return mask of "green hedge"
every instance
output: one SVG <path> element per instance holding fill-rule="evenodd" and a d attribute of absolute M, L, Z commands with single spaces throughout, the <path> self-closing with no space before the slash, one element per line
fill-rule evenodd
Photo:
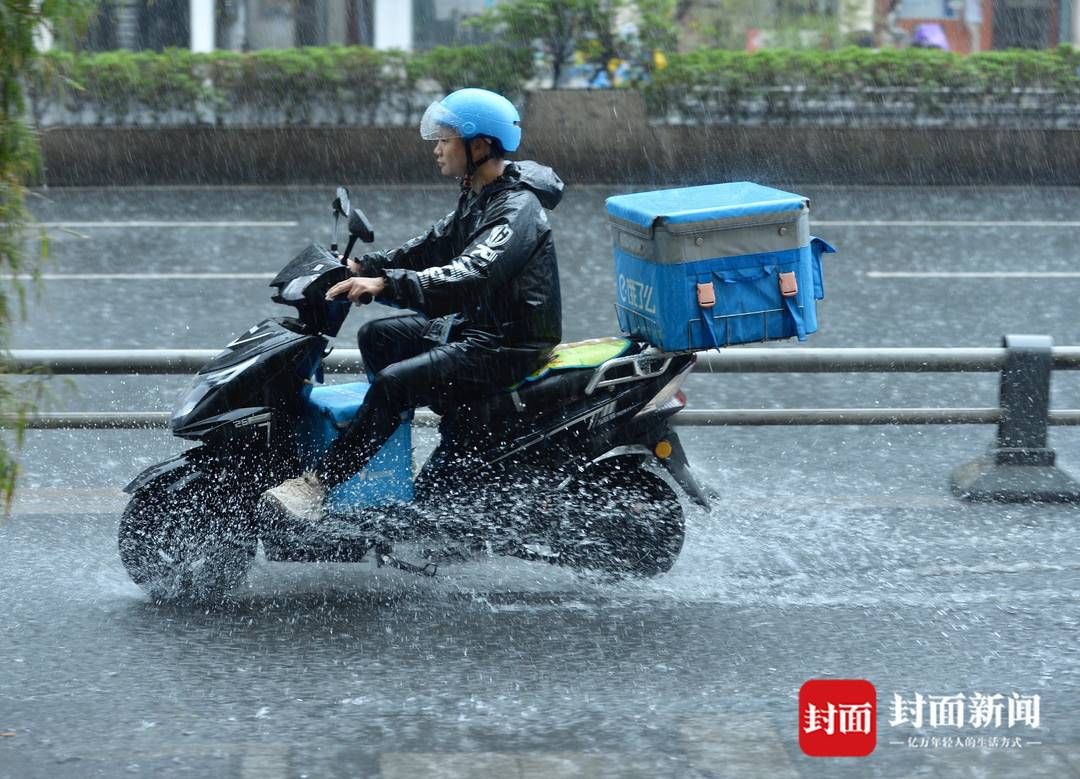
<path fill-rule="evenodd" d="M 122 124 L 150 119 L 170 124 L 224 122 L 232 115 L 254 123 L 411 122 L 429 99 L 435 84 L 442 93 L 464 86 L 483 86 L 519 99 L 535 75 L 532 54 L 527 48 L 492 45 L 436 49 L 422 53 L 383 52 L 361 47 L 329 47 L 193 54 L 186 50 L 168 50 L 162 53 L 120 51 L 86 54 L 51 52 L 41 58 L 28 83 L 36 117 L 41 121 L 50 105 L 78 113 L 88 106 L 99 124 Z M 869 106 L 886 102 L 889 91 L 918 91 L 934 105 L 982 97 L 986 104 L 1017 89 L 1051 94 L 1050 100 L 1080 96 L 1080 51 L 1064 46 L 1048 51 L 1015 50 L 962 56 L 934 50 L 765 50 L 750 54 L 728 50 L 703 50 L 668 57 L 668 67 L 652 74 L 652 80 L 641 87 L 653 116 L 692 112 L 704 102 L 734 111 L 750 97 L 764 95 L 775 116 L 792 109 L 792 95 L 843 95 Z"/>
<path fill-rule="evenodd" d="M 256 122 L 305 124 L 313 121 L 321 107 L 323 121 L 339 121 L 354 115 L 371 122 L 381 107 L 407 119 L 425 106 L 415 104 L 419 84 L 428 79 L 445 92 L 465 86 L 482 86 L 519 98 L 534 72 L 531 52 L 499 45 L 441 48 L 417 54 L 339 46 L 260 50 L 248 53 L 221 51 L 196 55 L 187 50 L 170 49 L 161 53 L 120 51 L 80 54 L 51 51 L 41 58 L 27 85 L 36 119 L 42 119 L 51 105 L 76 113 L 91 107 L 99 124 L 124 124 L 134 120 L 135 112 L 147 112 L 155 122 L 186 115 L 191 122 L 221 121 L 230 112 L 242 112 Z"/>
<path fill-rule="evenodd" d="M 1016 50 L 983 52 L 971 55 L 959 55 L 933 49 L 916 48 L 876 50 L 861 48 L 833 50 L 764 50 L 749 54 L 724 50 L 701 50 L 669 58 L 669 67 L 656 73 L 654 87 L 694 87 L 755 88 L 793 85 L 834 90 L 893 87 L 964 88 L 992 91 L 1022 87 L 1050 88 L 1075 91 L 1080 87 L 1080 51 L 1066 45 L 1052 50 Z"/>
<path fill-rule="evenodd" d="M 1021 50 L 993 51 L 964 56 L 933 49 L 916 48 L 877 50 L 854 48 L 835 50 L 764 50 L 750 54 L 726 50 L 702 50 L 670 57 L 668 68 L 655 73 L 652 82 L 643 88 L 652 113 L 666 113 L 697 97 L 710 94 L 732 104 L 752 93 L 764 94 L 782 89 L 812 95 L 864 96 L 872 104 L 881 94 L 900 89 L 935 95 L 939 101 L 948 101 L 950 95 L 969 100 L 973 95 L 996 96 L 1012 94 L 1015 89 L 1052 91 L 1066 97 L 1080 95 L 1080 50 L 1065 45 L 1052 50 Z"/>

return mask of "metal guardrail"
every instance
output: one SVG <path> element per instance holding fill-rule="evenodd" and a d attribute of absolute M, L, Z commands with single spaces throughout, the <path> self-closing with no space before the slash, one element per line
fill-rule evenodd
<path fill-rule="evenodd" d="M 679 412 L 673 419 L 675 425 L 694 427 L 760 426 L 834 426 L 999 424 L 1003 415 L 998 408 L 821 408 L 814 409 L 690 409 Z M 30 419 L 27 426 L 31 429 L 163 429 L 168 426 L 169 412 L 62 412 L 40 414 Z M 1080 410 L 1049 411 L 1048 424 L 1052 426 L 1080 426 Z M 419 427 L 435 427 L 440 417 L 429 411 L 417 411 L 413 423 Z"/>
<path fill-rule="evenodd" d="M 721 351 L 699 353 L 695 372 L 711 373 L 795 372 L 810 373 L 861 372 L 998 372 L 1004 367 L 1008 350 L 1003 348 L 731 348 Z M 131 350 L 14 350 L 6 368 L 14 372 L 40 371 L 58 375 L 86 375 L 193 374 L 222 350 L 206 349 L 135 349 Z M 323 362 L 327 372 L 363 372 L 359 349 L 337 349 Z M 1051 364 L 1054 369 L 1080 370 L 1080 347 L 1052 347 Z"/>
<path fill-rule="evenodd" d="M 1008 348 L 902 348 L 737 348 L 699 353 L 695 373 L 709 373 L 988 372 L 1000 372 L 1006 367 Z M 689 426 L 1000 424 L 1003 414 L 1001 408 L 824 408 L 816 409 L 687 409 L 675 415 L 674 424 Z M 14 350 L 5 370 L 13 372 L 39 372 L 57 375 L 182 375 L 193 374 L 221 351 L 210 349 L 140 349 L 132 350 Z M 168 422 L 167 412 L 84 412 L 40 414 L 29 420 L 29 429 L 91 429 L 164 428 Z M 362 373 L 363 367 L 359 349 L 338 349 L 323 362 L 329 373 Z M 1052 369 L 1080 371 L 1080 347 L 1052 347 L 1050 357 Z M 1048 425 L 1080 425 L 1080 410 L 1048 411 Z M 429 412 L 418 412 L 415 421 L 419 426 L 435 426 L 438 417 Z"/>
<path fill-rule="evenodd" d="M 700 354 L 696 370 L 700 372 L 793 372 L 810 373 L 863 372 L 999 372 L 1005 367 L 1009 349 L 1005 348 L 773 348 L 731 349 Z M 1051 367 L 1055 369 L 1080 370 L 1080 347 L 1051 347 Z"/>
<path fill-rule="evenodd" d="M 1046 444 L 1049 425 L 1080 425 L 1080 410 L 1049 410 L 1051 371 L 1080 369 L 1080 347 L 1053 347 L 1049 336 L 1010 335 L 1003 338 L 1003 348 L 738 348 L 698 354 L 696 373 L 824 372 L 1000 372 L 999 408 L 864 408 L 683 410 L 673 417 L 674 424 L 688 426 L 771 425 L 856 425 L 997 424 L 997 440 L 987 454 L 954 470 L 952 477 L 953 492 L 965 498 L 980 500 L 1080 502 L 1080 485 L 1055 466 L 1055 452 Z M 192 374 L 217 354 L 217 350 L 169 350 L 23 350 L 12 352 L 4 371 L 73 375 Z M 83 413 L 38 414 L 27 421 L 30 429 L 99 429 L 167 427 L 167 412 Z M 323 364 L 328 372 L 362 372 L 359 350 L 337 350 Z M 414 421 L 421 426 L 433 426 L 438 418 L 430 412 L 419 412 Z"/>

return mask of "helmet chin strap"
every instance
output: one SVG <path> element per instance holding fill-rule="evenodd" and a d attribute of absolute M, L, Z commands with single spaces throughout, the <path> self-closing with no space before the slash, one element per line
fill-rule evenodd
<path fill-rule="evenodd" d="M 471 141 L 462 140 L 464 145 L 466 161 L 466 174 L 462 180 L 462 189 L 470 189 L 472 186 L 472 177 L 481 165 L 492 159 L 490 152 L 478 160 L 473 160 L 471 148 Z"/>

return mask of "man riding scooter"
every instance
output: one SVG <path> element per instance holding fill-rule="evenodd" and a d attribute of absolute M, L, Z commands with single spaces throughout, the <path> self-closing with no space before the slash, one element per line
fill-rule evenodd
<path fill-rule="evenodd" d="M 431 105 L 421 119 L 421 137 L 435 142 L 434 154 L 442 175 L 463 180 L 457 208 L 425 233 L 394 250 L 347 260 L 354 275 L 330 288 L 327 299 L 345 296 L 356 305 L 373 299 L 414 312 L 374 320 L 361 327 L 357 340 L 372 383 L 354 420 L 311 471 L 265 492 L 261 502 L 266 509 L 295 521 L 319 524 L 327 491 L 362 470 L 387 441 L 411 410 L 450 396 L 466 400 L 489 395 L 518 382 L 540 367 L 561 339 L 561 304 L 556 254 L 546 213 L 560 202 L 564 184 L 551 169 L 532 162 L 511 162 L 504 157 L 517 149 L 521 138 L 520 115 L 508 99 L 483 89 L 462 89 Z"/>

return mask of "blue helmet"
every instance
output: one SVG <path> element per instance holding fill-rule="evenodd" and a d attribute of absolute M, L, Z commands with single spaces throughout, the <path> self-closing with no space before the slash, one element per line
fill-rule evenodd
<path fill-rule="evenodd" d="M 520 116 L 517 110 L 507 98 L 491 91 L 474 88 L 465 88 L 454 92 L 439 101 L 432 103 L 425 112 L 421 121 L 420 132 L 424 139 L 435 140 L 441 137 L 448 128 L 467 141 L 479 136 L 497 140 L 505 152 L 512 152 L 517 149 L 521 139 Z"/>

